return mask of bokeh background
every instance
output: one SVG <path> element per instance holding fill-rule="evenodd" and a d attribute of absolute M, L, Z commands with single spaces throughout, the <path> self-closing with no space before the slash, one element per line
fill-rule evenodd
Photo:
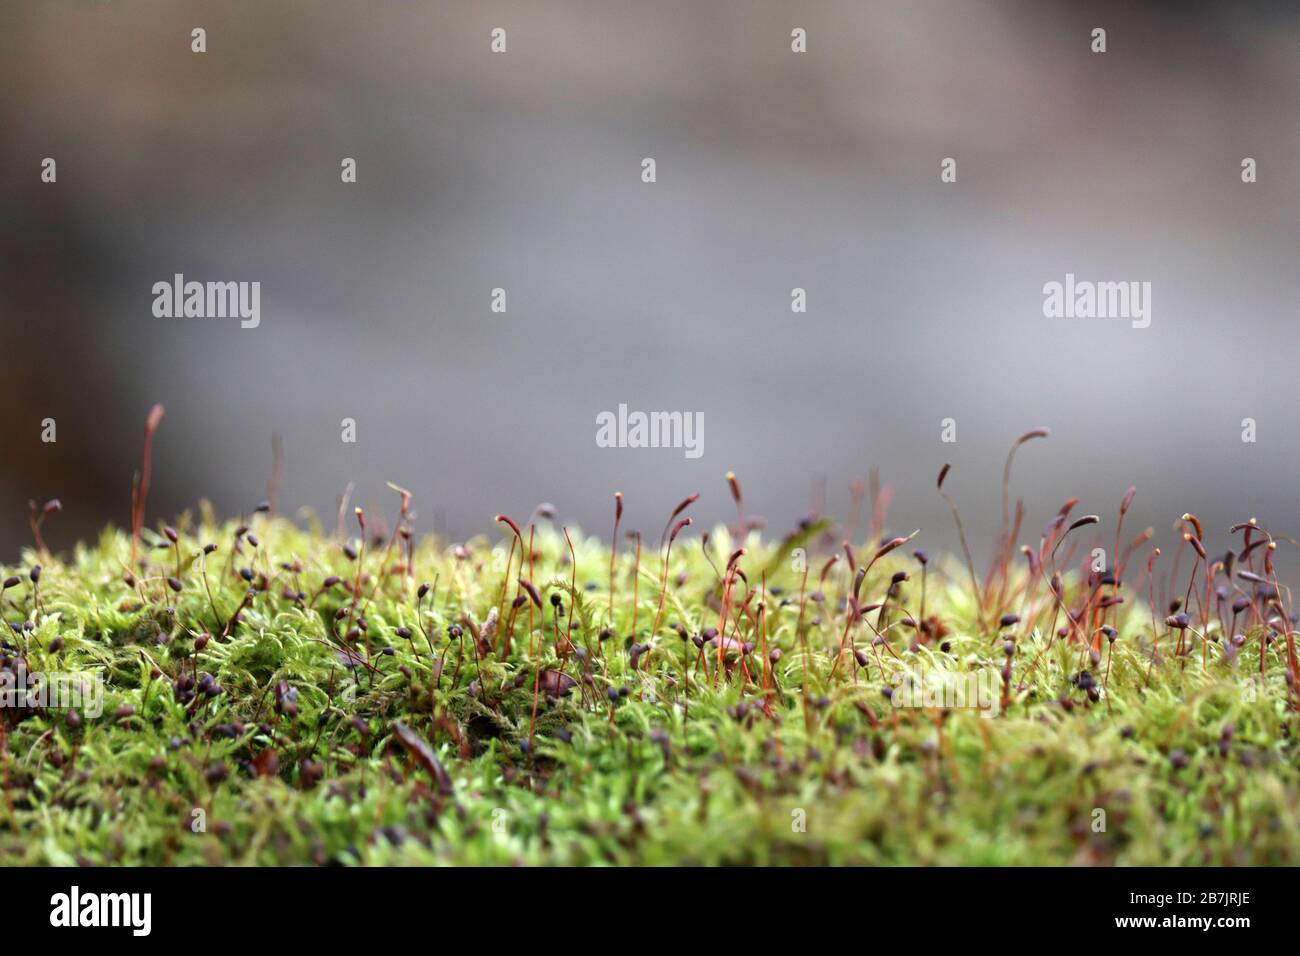
<path fill-rule="evenodd" d="M 1185 509 L 1201 514 L 1219 551 L 1229 522 L 1255 515 L 1283 534 L 1297 531 L 1295 358 L 1300 341 L 1300 9 L 1294 3 L 850 2 L 560 2 L 9 0 L 0 5 L 0 431 L 0 552 L 11 562 L 27 541 L 26 500 L 62 499 L 46 537 L 61 549 L 109 522 L 125 525 L 147 408 L 164 402 L 149 515 L 155 521 L 208 498 L 224 513 L 246 511 L 267 495 L 273 433 L 284 438 L 283 512 L 308 507 L 329 518 L 349 481 L 357 502 L 394 511 L 389 479 L 415 492 L 420 528 L 460 537 L 491 530 L 496 511 L 525 517 L 540 500 L 554 503 L 561 521 L 608 535 L 614 489 L 627 496 L 626 525 L 654 533 L 677 500 L 698 490 L 697 518 L 716 521 L 732 514 L 723 473 L 737 471 L 750 509 L 781 531 L 808 509 L 820 484 L 830 511 L 847 514 L 850 484 L 876 465 L 896 490 L 889 525 L 939 549 L 954 542 L 933 478 L 946 460 L 977 549 L 988 547 L 998 522 L 1001 461 L 1016 434 L 1042 424 L 1054 435 L 1021 449 L 1016 481 L 1034 533 L 1070 494 L 1110 521 L 1128 484 L 1139 487 L 1129 526 L 1168 528 Z M 179 271 L 191 279 L 261 281 L 263 324 L 153 318 L 151 285 Z M 1065 276 L 1153 283 L 1153 324 L 1043 318 L 1041 287 Z M 595 414 L 624 402 L 634 409 L 704 412 L 704 455 L 595 447 Z M 507 28 L 508 53 L 489 54 L 489 30 Z M 359 183 L 340 183 L 341 158 L 357 158 Z M 808 289 L 808 314 L 790 313 L 793 286 Z M 807 29 L 809 53 L 790 53 L 791 28 Z M 40 161 L 57 158 L 58 184 L 40 183 Z M 1107 29 L 1108 53 L 1089 52 L 1092 27 Z M 939 162 L 957 159 L 958 183 L 939 183 Z M 488 310 L 495 286 L 508 290 L 508 314 Z M 1259 183 L 1240 182 L 1244 156 L 1258 160 Z M 193 27 L 206 28 L 208 53 L 189 52 Z M 43 418 L 58 420 L 58 443 L 40 443 Z M 658 183 L 639 181 L 644 156 L 657 159 Z M 339 441 L 343 417 L 357 420 L 357 444 Z M 939 442 L 944 417 L 957 419 L 958 442 Z M 1258 443 L 1240 441 L 1245 416 L 1258 420 Z"/>

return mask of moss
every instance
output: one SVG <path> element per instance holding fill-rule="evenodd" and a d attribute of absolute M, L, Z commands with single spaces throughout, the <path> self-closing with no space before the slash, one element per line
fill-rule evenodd
<path fill-rule="evenodd" d="M 131 536 L 110 531 L 64 560 L 28 552 L 4 594 L 5 666 L 103 681 L 103 709 L 5 708 L 0 857 L 5 863 L 240 864 L 1277 864 L 1300 860 L 1294 713 L 1288 702 L 1284 640 L 1274 642 L 1258 675 L 1259 626 L 1248 628 L 1237 661 L 1223 653 L 1222 622 L 1211 622 L 1205 651 L 1193 626 L 1183 658 L 1173 657 L 1177 634 L 1158 627 L 1159 659 L 1152 661 L 1152 615 L 1134 593 L 1105 616 L 1120 632 L 1095 665 L 1077 634 L 1056 637 L 1046 587 L 1009 570 L 980 615 L 965 568 L 929 562 L 924 631 L 907 623 L 920 598 L 920 565 L 900 547 L 873 564 L 858 590 L 861 603 L 887 603 L 845 625 L 853 572 L 839 565 L 818 582 L 819 556 L 805 586 L 799 547 L 816 553 L 820 526 L 777 544 L 750 533 L 729 593 L 721 585 L 736 542 L 726 529 L 675 543 L 658 634 L 661 570 L 657 553 L 645 547 L 634 601 L 634 553 L 619 553 L 611 598 L 608 549 L 571 530 L 576 569 L 564 535 L 544 522 L 533 530 L 534 554 L 523 570 L 483 538 L 450 548 L 429 539 L 408 551 L 405 538 L 368 540 L 354 561 L 338 541 L 262 515 L 245 532 L 208 514 L 179 523 L 176 542 L 144 530 L 140 566 L 129 576 Z M 924 696 L 961 679 L 974 696 L 991 686 L 999 714 Z M 691 640 L 719 623 L 726 600 L 730 654 L 755 645 L 720 675 L 716 647 Z M 1086 581 L 1066 574 L 1067 607 L 1086 601 Z M 996 622 L 1012 611 L 1025 619 L 1002 632 L 1016 637 L 1008 657 Z M 398 721 L 413 733 L 415 744 L 394 739 Z M 536 606 L 518 578 L 536 583 Z M 905 674 L 922 682 L 910 697 Z M 1011 661 L 1009 689 L 999 673 Z"/>

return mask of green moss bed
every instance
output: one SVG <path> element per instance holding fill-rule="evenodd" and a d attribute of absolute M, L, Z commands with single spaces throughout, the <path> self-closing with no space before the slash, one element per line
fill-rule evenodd
<path fill-rule="evenodd" d="M 1093 547 L 1109 548 L 1112 526 L 1062 513 L 1040 537 L 1007 533 L 986 570 L 915 550 L 923 541 L 857 533 L 813 516 L 787 534 L 719 526 L 706 535 L 684 523 L 689 504 L 664 526 L 630 538 L 622 526 L 613 560 L 607 541 L 552 522 L 545 509 L 516 524 L 503 518 L 463 545 L 407 535 L 407 512 L 387 527 L 349 510 L 329 532 L 259 511 L 225 523 L 205 509 L 139 535 L 113 530 L 63 556 L 34 547 L 4 569 L 0 677 L 28 682 L 0 711 L 0 861 L 11 864 L 513 865 L 712 864 L 1110 865 L 1275 864 L 1300 862 L 1291 594 L 1272 575 L 1273 539 L 1257 524 L 1218 535 L 1225 557 L 1201 557 L 1203 530 L 1187 515 L 1183 547 L 1156 559 L 1141 534 L 1113 572 L 1091 569 Z M 41 679 L 86 690 L 78 707 L 39 697 Z"/>

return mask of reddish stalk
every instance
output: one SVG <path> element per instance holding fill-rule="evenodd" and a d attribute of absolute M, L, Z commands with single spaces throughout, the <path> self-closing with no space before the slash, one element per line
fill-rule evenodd
<path fill-rule="evenodd" d="M 411 493 L 390 482 L 388 486 L 399 494 L 401 500 L 399 518 L 397 522 L 385 548 L 376 580 L 360 612 L 364 615 L 369 608 L 388 573 L 388 567 L 392 552 L 404 526 L 410 511 Z"/>
<path fill-rule="evenodd" d="M 59 499 L 55 498 L 47 501 L 39 510 L 34 501 L 29 501 L 29 524 L 38 552 L 46 556 L 50 553 L 41 534 L 41 527 L 48 516 L 61 510 L 61 503 Z"/>
<path fill-rule="evenodd" d="M 540 676 L 540 658 L 541 644 L 534 641 L 535 625 L 534 611 L 542 608 L 540 597 L 531 582 L 535 569 L 533 546 L 534 542 L 535 526 L 530 523 L 530 534 L 528 547 L 529 583 L 525 589 L 531 600 L 529 606 L 529 649 L 534 661 L 534 683 L 529 735 L 529 752 L 532 753 L 532 744 L 534 737 L 539 698 Z M 544 636 L 540 639 L 544 641 Z"/>
<path fill-rule="evenodd" d="M 699 494 L 697 493 L 689 496 L 677 505 L 670 515 L 664 527 L 659 544 L 659 549 L 662 550 L 670 528 L 677 517 L 699 498 Z"/>
<path fill-rule="evenodd" d="M 746 553 L 746 549 L 742 547 L 733 552 L 727 563 L 726 572 L 723 582 L 721 606 L 717 640 L 717 668 L 713 676 L 713 684 L 716 688 L 719 673 L 723 671 L 726 636 L 726 625 L 730 610 L 732 583 L 737 572 L 737 562 Z"/>
<path fill-rule="evenodd" d="M 1269 539 L 1264 554 L 1264 570 L 1271 582 L 1283 623 L 1284 635 L 1287 647 L 1287 665 L 1291 678 L 1288 695 L 1292 702 L 1293 709 L 1300 707 L 1300 686 L 1296 685 L 1300 677 L 1300 663 L 1297 659 L 1289 609 L 1282 603 L 1282 591 L 1278 583 L 1273 563 L 1273 555 L 1276 549 L 1276 542 L 1266 530 Z"/>
<path fill-rule="evenodd" d="M 744 510 L 741 490 L 734 472 L 728 471 L 725 477 L 738 512 L 738 521 L 737 536 L 742 544 L 747 533 L 747 525 Z"/>
<path fill-rule="evenodd" d="M 801 577 L 800 604 L 796 624 L 796 635 L 800 642 L 803 651 L 804 663 L 801 676 L 801 702 L 804 715 L 806 737 L 811 733 L 811 714 L 809 707 L 807 688 L 807 676 L 811 667 L 810 652 L 803 626 L 806 605 L 808 569 L 806 563 Z"/>
<path fill-rule="evenodd" d="M 760 634 L 763 670 L 762 688 L 764 695 L 764 708 L 770 715 L 770 702 L 767 697 L 769 671 L 771 664 L 769 656 L 767 636 L 766 599 L 767 598 L 766 575 L 765 570 L 761 577 L 761 591 L 762 597 L 757 609 L 760 626 Z"/>
<path fill-rule="evenodd" d="M 828 676 L 828 681 L 833 678 L 839 663 L 842 658 L 844 647 L 848 637 L 850 624 L 863 614 L 861 609 L 854 610 L 858 589 L 873 565 L 879 560 L 911 540 L 919 533 L 919 528 L 906 536 L 896 537 L 887 542 L 878 549 L 868 563 L 858 574 L 855 580 L 854 591 L 849 600 L 850 615 L 846 620 L 845 632 L 841 639 L 836 659 Z"/>
<path fill-rule="evenodd" d="M 956 505 L 952 498 L 943 490 L 943 484 L 952 467 L 950 463 L 945 463 L 940 470 L 937 480 L 937 490 L 950 509 L 959 533 L 959 539 L 977 602 L 979 620 L 982 624 L 985 615 L 983 593 L 976 574 L 972 557 L 968 545 L 963 525 Z"/>
<path fill-rule="evenodd" d="M 623 497 L 621 492 L 615 492 L 615 511 L 609 568 L 609 626 L 613 627 L 614 606 L 615 598 L 615 565 L 618 548 L 618 531 L 623 511 Z"/>
<path fill-rule="evenodd" d="M 642 670 L 647 673 L 649 669 L 649 659 L 655 645 L 655 640 L 662 617 L 666 597 L 668 568 L 673 543 L 680 532 L 685 528 L 693 524 L 693 519 L 688 517 L 681 520 L 673 529 L 667 540 L 667 548 L 664 558 L 661 573 L 660 597 L 656 614 L 647 642 L 648 646 L 645 655 L 645 664 Z"/>
<path fill-rule="evenodd" d="M 571 639 L 573 614 L 576 602 L 576 554 L 567 527 L 562 528 L 567 542 L 570 555 L 572 572 L 569 607 L 566 619 L 566 629 L 560 667 L 560 676 L 564 675 L 570 650 L 573 646 Z M 556 622 L 557 635 L 558 639 L 558 622 Z"/>
<path fill-rule="evenodd" d="M 504 621 L 504 609 L 505 599 L 516 543 L 520 550 L 520 570 L 522 574 L 523 550 L 524 546 L 521 533 L 516 523 L 504 514 L 499 514 L 494 517 L 496 522 L 506 524 L 514 535 L 501 585 L 498 609 L 498 619 Z M 509 638 L 508 633 L 505 642 L 508 646 Z"/>
<path fill-rule="evenodd" d="M 1015 454 L 1021 445 L 1033 439 L 1044 438 L 1050 436 L 1050 430 L 1045 427 L 1038 427 L 1023 434 L 1012 444 L 1005 462 L 1002 483 L 1002 530 L 1004 537 L 1003 550 L 1008 549 L 1009 545 L 1005 538 L 1009 532 L 1010 517 L 1009 504 L 1009 491 L 1010 475 Z"/>
<path fill-rule="evenodd" d="M 640 532 L 634 532 L 636 541 L 634 579 L 634 594 L 632 628 L 631 635 L 634 642 L 637 636 L 636 625 L 639 607 L 639 587 L 642 544 Z"/>
<path fill-rule="evenodd" d="M 155 404 L 148 414 L 144 428 L 144 440 L 142 456 L 142 469 L 135 479 L 132 496 L 132 525 L 131 568 L 135 568 L 141 532 L 144 523 L 145 505 L 151 481 L 152 465 L 152 445 L 153 437 L 164 415 L 164 407 L 160 404 Z"/>

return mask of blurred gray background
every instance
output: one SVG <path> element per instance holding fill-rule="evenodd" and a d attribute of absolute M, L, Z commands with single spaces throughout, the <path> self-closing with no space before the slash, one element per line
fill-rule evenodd
<path fill-rule="evenodd" d="M 1255 515 L 1282 533 L 1297 531 L 1295 355 L 1300 341 L 1300 10 L 1293 4 L 965 2 L 361 2 L 5 1 L 0 7 L 0 367 L 5 458 L 0 481 L 0 552 L 10 561 L 27 541 L 26 500 L 59 496 L 66 509 L 46 526 L 51 545 L 66 548 L 107 521 L 125 525 L 147 408 L 164 402 L 149 515 L 155 521 L 209 497 L 223 513 L 246 511 L 266 496 L 273 432 L 284 436 L 283 512 L 310 506 L 331 522 L 338 494 L 355 480 L 355 502 L 394 509 L 386 479 L 415 491 L 420 530 L 468 536 L 550 500 L 563 521 L 608 535 L 614 489 L 627 496 L 625 525 L 654 534 L 675 502 L 698 490 L 697 519 L 730 517 L 724 472 L 737 471 L 750 508 L 780 532 L 806 510 L 821 479 L 830 511 L 847 514 L 850 484 L 875 464 L 897 489 L 889 524 L 939 549 L 954 541 L 933 481 L 942 462 L 981 551 L 997 528 L 1001 461 L 1016 434 L 1048 424 L 1054 436 L 1021 449 L 1017 481 L 1033 535 L 1068 495 L 1111 520 L 1128 484 L 1139 488 L 1129 527 L 1155 525 L 1163 536 L 1184 509 L 1199 512 L 1218 551 L 1230 522 Z M 191 279 L 261 281 L 262 327 L 243 331 L 236 320 L 154 319 L 151 286 L 179 272 Z M 1070 272 L 1083 279 L 1151 281 L 1153 322 L 1044 319 L 1042 286 Z M 634 409 L 704 412 L 704 454 L 596 448 L 595 415 L 623 403 Z M 508 53 L 489 54 L 489 31 L 507 28 Z M 341 158 L 357 158 L 359 183 L 340 183 Z M 808 314 L 790 313 L 793 286 L 808 289 Z M 58 184 L 39 182 L 43 157 L 58 159 Z M 1258 160 L 1259 183 L 1240 182 L 1242 157 Z M 807 29 L 809 52 L 790 53 L 791 28 Z M 1108 53 L 1089 52 L 1092 27 L 1107 29 Z M 939 183 L 939 162 L 957 159 L 958 183 Z M 958 420 L 958 443 L 940 444 L 942 418 Z M 495 286 L 508 290 L 508 314 L 488 310 Z M 58 420 L 57 444 L 40 443 L 42 418 Z M 341 418 L 356 418 L 358 443 L 340 442 Z M 658 183 L 639 181 L 644 156 L 658 160 Z M 206 28 L 208 53 L 189 52 L 193 27 Z M 1258 443 L 1241 443 L 1244 416 L 1258 419 Z"/>

